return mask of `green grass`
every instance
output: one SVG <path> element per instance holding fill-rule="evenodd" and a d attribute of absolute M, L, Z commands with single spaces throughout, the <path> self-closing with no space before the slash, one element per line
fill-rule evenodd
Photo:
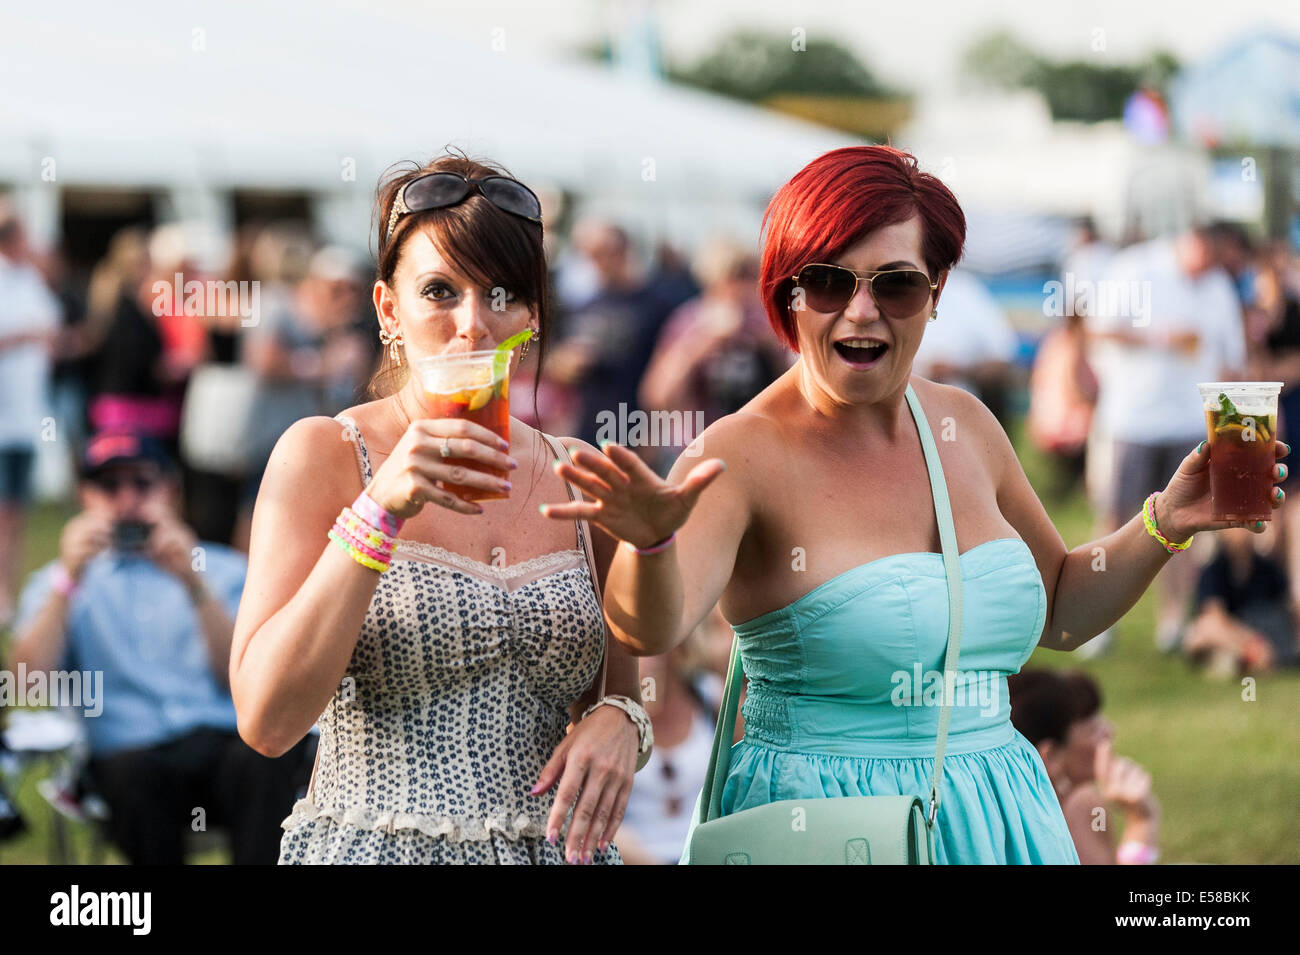
<path fill-rule="evenodd" d="M 1162 655 L 1154 648 L 1154 599 L 1149 591 L 1118 625 L 1118 639 L 1108 656 L 1086 661 L 1069 654 L 1038 649 L 1030 660 L 1030 666 L 1078 667 L 1092 674 L 1103 688 L 1105 714 L 1116 726 L 1116 752 L 1136 760 L 1151 773 L 1162 808 L 1162 861 L 1173 863 L 1300 863 L 1300 751 L 1300 672 L 1259 678 L 1253 702 L 1244 702 L 1239 682 L 1211 680 L 1190 669 L 1181 658 Z M 16 796 L 32 830 L 22 838 L 0 845 L 0 863 L 47 862 L 50 842 L 49 815 L 31 777 Z M 28 541 L 27 567 L 36 567 L 56 555 L 59 529 L 70 512 L 64 507 L 42 506 L 33 514 Z M 1075 547 L 1091 540 L 1093 516 L 1081 493 L 1060 501 L 1043 498 L 1068 547 Z M 1015 421 L 1010 433 L 1032 484 L 1043 496 L 1051 483 L 1051 464 L 1023 438 L 1023 421 Z M 88 831 L 72 831 L 75 858 L 87 859 L 90 843 Z M 217 863 L 227 859 L 222 850 L 208 850 L 191 861 Z M 122 857 L 110 848 L 104 861 L 121 863 Z"/>

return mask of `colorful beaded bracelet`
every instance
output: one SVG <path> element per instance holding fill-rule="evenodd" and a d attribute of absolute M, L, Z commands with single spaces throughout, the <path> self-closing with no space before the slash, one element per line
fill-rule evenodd
<path fill-rule="evenodd" d="M 391 559 L 391 551 L 372 547 L 347 528 L 336 521 L 333 530 L 337 533 L 350 545 L 366 555 L 382 563 L 388 563 Z"/>
<path fill-rule="evenodd" d="M 362 565 L 383 574 L 388 568 L 389 564 L 375 559 L 362 552 L 332 528 L 328 533 L 329 538 L 351 556 L 355 560 Z"/>
<path fill-rule="evenodd" d="M 379 530 L 358 516 L 348 508 L 344 508 L 336 522 L 345 528 L 358 540 L 374 548 L 391 553 L 393 546 L 395 542 L 393 538 Z"/>
<path fill-rule="evenodd" d="M 1170 553 L 1175 553 L 1186 549 L 1193 541 L 1195 534 L 1191 535 L 1185 542 L 1175 544 L 1162 535 L 1157 526 L 1154 513 L 1154 505 L 1159 492 L 1153 492 L 1145 501 L 1143 507 L 1143 520 L 1148 533 L 1152 536 Z"/>

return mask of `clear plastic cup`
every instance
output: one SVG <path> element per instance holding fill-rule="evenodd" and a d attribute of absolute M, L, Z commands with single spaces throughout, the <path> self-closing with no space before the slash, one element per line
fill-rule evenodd
<path fill-rule="evenodd" d="M 1210 449 L 1209 465 L 1212 500 L 1212 516 L 1214 520 L 1252 521 L 1272 519 L 1273 466 L 1276 462 L 1275 448 L 1278 399 L 1283 382 L 1210 382 L 1197 384 L 1202 398 Z"/>
<path fill-rule="evenodd" d="M 412 362 L 423 388 L 431 417 L 468 419 L 489 429 L 508 443 L 510 435 L 510 416 L 508 396 L 508 372 L 513 350 L 488 350 L 448 355 L 426 356 Z M 468 501 L 507 500 L 510 492 L 484 489 L 440 481 L 438 486 Z M 486 466 L 476 460 L 451 457 L 446 462 L 508 480 L 507 472 Z"/>

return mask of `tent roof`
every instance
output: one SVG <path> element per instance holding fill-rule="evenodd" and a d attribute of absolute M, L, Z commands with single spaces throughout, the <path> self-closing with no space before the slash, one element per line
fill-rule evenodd
<path fill-rule="evenodd" d="M 454 36 L 440 31 L 436 8 L 396 16 L 374 8 L 292 7 L 276 2 L 192 7 L 154 0 L 141 0 L 125 8 L 82 0 L 56 4 L 25 4 L 8 12 L 0 46 L 0 179 L 36 179 L 43 157 L 53 157 L 59 183 L 123 185 L 194 184 L 346 190 L 345 161 L 355 162 L 355 185 L 370 191 L 379 173 L 396 159 L 426 159 L 449 143 L 505 163 L 517 175 L 572 189 L 623 195 L 763 199 L 806 162 L 828 149 L 857 142 L 848 135 L 711 95 L 618 74 L 596 64 L 535 61 L 510 51 L 510 35 Z"/>

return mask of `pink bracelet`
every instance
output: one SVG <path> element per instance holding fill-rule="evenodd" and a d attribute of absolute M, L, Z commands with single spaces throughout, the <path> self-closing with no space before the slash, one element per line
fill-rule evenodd
<path fill-rule="evenodd" d="M 349 508 L 344 508 L 337 520 L 357 539 L 377 549 L 391 552 L 396 540 L 363 519 Z"/>
<path fill-rule="evenodd" d="M 70 574 L 66 567 L 61 562 L 56 564 L 52 574 L 52 588 L 65 599 L 70 599 L 78 587 L 78 583 Z"/>
<path fill-rule="evenodd" d="M 376 502 L 363 490 L 352 504 L 351 509 L 362 519 L 376 528 L 392 537 L 396 537 L 406 520 L 393 514 L 382 507 Z"/>
<path fill-rule="evenodd" d="M 1144 865 L 1153 864 L 1157 861 L 1159 853 L 1156 847 L 1144 843 L 1133 841 L 1123 842 L 1117 849 L 1116 860 L 1118 864 L 1135 865 Z"/>
<path fill-rule="evenodd" d="M 675 539 L 676 533 L 675 531 L 662 541 L 646 548 L 638 548 L 628 540 L 622 542 L 626 547 L 638 555 L 649 555 L 664 551 Z"/>
<path fill-rule="evenodd" d="M 391 554 L 375 549 L 361 539 L 340 521 L 336 521 L 333 527 L 334 531 L 344 538 L 346 542 L 364 554 L 383 563 L 389 563 L 391 559 Z"/>

